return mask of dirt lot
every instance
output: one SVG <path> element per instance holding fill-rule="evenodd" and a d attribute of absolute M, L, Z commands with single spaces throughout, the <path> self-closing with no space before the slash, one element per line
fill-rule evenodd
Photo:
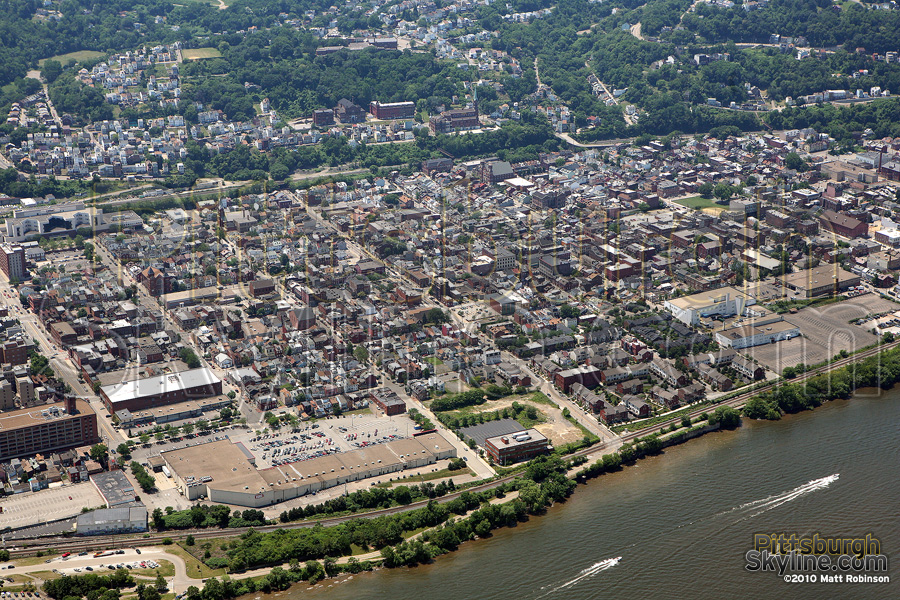
<path fill-rule="evenodd" d="M 850 321 L 870 315 L 898 309 L 900 305 L 872 294 L 868 294 L 818 308 L 805 308 L 794 314 L 786 314 L 784 319 L 800 328 L 802 336 L 787 341 L 750 348 L 741 353 L 753 358 L 758 362 L 779 373 L 786 367 L 803 363 L 807 365 L 816 364 L 833 357 L 843 350 L 854 352 L 875 342 L 878 338 L 870 332 L 871 325 L 861 326 L 851 325 Z"/>

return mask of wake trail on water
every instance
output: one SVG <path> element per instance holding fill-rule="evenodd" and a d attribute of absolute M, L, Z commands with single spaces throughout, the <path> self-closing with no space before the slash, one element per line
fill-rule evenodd
<path fill-rule="evenodd" d="M 741 521 L 747 518 L 754 517 L 815 491 L 827 488 L 840 478 L 838 473 L 810 481 L 793 489 L 758 500 L 742 504 L 717 516 L 735 513 L 748 514 Z"/>
<path fill-rule="evenodd" d="M 573 586 L 583 580 L 591 577 L 603 571 L 611 568 L 615 566 L 621 561 L 622 557 L 620 557 L 606 559 L 598 562 L 582 570 L 573 578 L 543 594 L 537 598 L 543 598 L 556 592 Z"/>
<path fill-rule="evenodd" d="M 729 527 L 783 505 L 815 491 L 821 490 L 828 487 L 839 479 L 840 474 L 836 473 L 828 476 L 812 480 L 795 488 L 760 499 L 744 503 L 729 510 L 678 525 L 665 533 L 672 533 L 682 528 L 730 515 L 735 515 L 741 517 L 725 526 Z M 553 588 L 536 598 L 538 600 L 577 584 L 619 564 L 623 557 L 605 559 L 582 570 L 573 578 Z M 634 543 L 625 547 L 626 550 L 635 547 L 639 543 Z M 689 547 L 703 540 L 695 540 Z M 718 533 L 714 532 L 709 534 L 705 539 Z"/>

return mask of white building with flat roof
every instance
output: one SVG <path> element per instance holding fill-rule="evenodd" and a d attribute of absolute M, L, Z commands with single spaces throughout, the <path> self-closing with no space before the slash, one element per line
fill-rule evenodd
<path fill-rule="evenodd" d="M 744 314 L 746 307 L 757 303 L 752 295 L 732 287 L 725 287 L 665 301 L 664 306 L 676 319 L 688 325 L 697 325 L 701 318 L 716 315 L 727 317 Z"/>

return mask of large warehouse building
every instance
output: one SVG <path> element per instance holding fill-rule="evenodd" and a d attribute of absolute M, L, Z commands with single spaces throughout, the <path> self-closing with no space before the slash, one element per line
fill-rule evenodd
<path fill-rule="evenodd" d="M 141 379 L 127 381 L 101 387 L 99 395 L 111 415 L 125 408 L 133 412 L 176 403 L 188 400 L 205 398 L 222 394 L 222 381 L 210 370 L 206 367 L 197 369 L 165 374 Z"/>
<path fill-rule="evenodd" d="M 71 399 L 63 403 L 21 409 L 0 414 L 0 461 L 42 453 L 54 452 L 80 446 L 93 444 L 99 442 L 96 415 L 87 403 L 81 400 Z"/>
<path fill-rule="evenodd" d="M 837 263 L 822 265 L 814 268 L 783 275 L 776 279 L 781 285 L 802 295 L 807 298 L 811 298 L 819 296 L 837 294 L 851 287 L 859 285 L 862 281 L 860 276 L 845 270 Z"/>
<path fill-rule="evenodd" d="M 734 327 L 715 333 L 717 343 L 724 348 L 730 347 L 737 350 L 750 347 L 787 340 L 801 335 L 800 329 L 795 325 L 786 321 L 781 321 L 758 325 L 746 325 Z"/>
<path fill-rule="evenodd" d="M 145 506 L 127 506 L 123 507 L 100 509 L 84 513 L 76 517 L 76 535 L 101 535 L 147 531 L 148 521 L 148 512 Z"/>
<path fill-rule="evenodd" d="M 432 464 L 439 460 L 456 457 L 456 448 L 438 433 L 432 433 L 345 452 L 260 470 L 255 469 L 247 453 L 236 445 L 226 440 L 165 452 L 161 456 L 172 473 L 177 485 L 186 498 L 193 501 L 204 495 L 212 502 L 251 507 L 264 507 L 342 484 Z"/>
<path fill-rule="evenodd" d="M 733 287 L 725 287 L 665 301 L 664 306 L 676 319 L 688 325 L 697 325 L 702 317 L 717 315 L 724 317 L 743 315 L 746 307 L 755 304 L 753 296 Z"/>

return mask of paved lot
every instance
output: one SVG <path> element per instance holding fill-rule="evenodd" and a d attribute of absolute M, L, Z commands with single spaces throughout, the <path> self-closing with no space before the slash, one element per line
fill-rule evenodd
<path fill-rule="evenodd" d="M 296 431 L 284 427 L 277 433 L 258 436 L 255 431 L 231 432 L 230 439 L 236 443 L 241 442 L 257 458 L 257 468 L 264 469 L 274 465 L 275 461 L 295 462 L 314 457 L 319 452 L 337 453 L 358 449 L 365 446 L 410 437 L 415 433 L 414 422 L 405 415 L 378 418 L 370 414 L 335 417 L 311 423 L 301 424 Z"/>
<path fill-rule="evenodd" d="M 783 368 L 800 364 L 812 365 L 830 359 L 843 350 L 852 353 L 875 342 L 878 338 L 869 331 L 873 325 L 869 324 L 863 326 L 851 325 L 851 321 L 871 315 L 900 308 L 898 304 L 872 294 L 868 294 L 818 308 L 805 308 L 794 314 L 786 314 L 784 319 L 800 328 L 802 336 L 788 341 L 754 347 L 741 353 L 780 373 Z"/>
<path fill-rule="evenodd" d="M 85 482 L 57 488 L 19 494 L 3 500 L 3 512 L 0 516 L 0 529 L 7 527 L 16 528 L 39 524 L 80 514 L 82 507 L 96 508 L 105 505 L 105 501 L 92 483 Z"/>

